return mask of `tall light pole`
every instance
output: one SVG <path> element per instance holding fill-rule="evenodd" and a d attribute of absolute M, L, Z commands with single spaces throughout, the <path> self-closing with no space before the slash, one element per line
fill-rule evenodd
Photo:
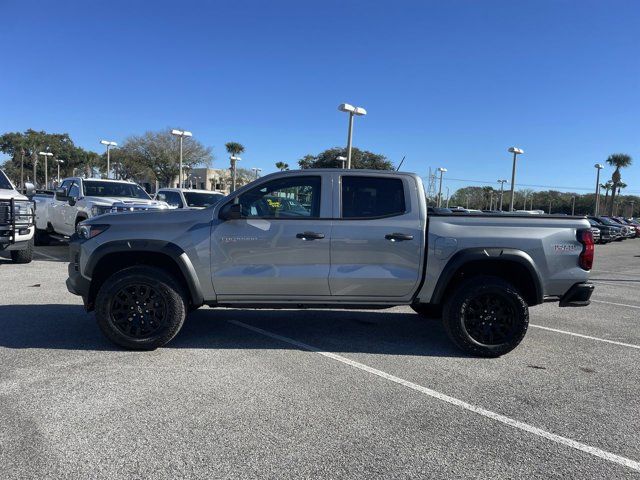
<path fill-rule="evenodd" d="M 359 116 L 363 116 L 367 114 L 366 110 L 361 107 L 355 107 L 347 103 L 343 103 L 338 106 L 338 110 L 349 114 L 348 138 L 347 139 L 347 169 L 351 169 L 352 145 L 353 119 L 355 115 Z"/>
<path fill-rule="evenodd" d="M 442 198 L 442 188 L 443 174 L 448 171 L 447 170 L 447 169 L 442 167 L 438 167 L 437 170 L 440 174 L 439 186 L 438 197 L 437 206 L 441 208 Z"/>
<path fill-rule="evenodd" d="M 24 148 L 22 148 L 20 149 L 21 153 L 21 188 L 23 189 L 25 188 L 24 183 L 24 155 L 25 153 Z"/>
<path fill-rule="evenodd" d="M 257 179 L 259 178 L 259 174 L 262 170 L 262 169 L 254 167 L 251 169 L 254 173 L 255 179 Z"/>
<path fill-rule="evenodd" d="M 500 193 L 500 203 L 499 210 L 502 211 L 503 209 L 503 195 L 504 183 L 508 183 L 508 181 L 504 179 L 500 180 L 497 180 L 497 182 L 501 184 Z"/>
<path fill-rule="evenodd" d="M 574 216 L 575 214 L 575 205 L 576 197 L 574 196 L 572 196 L 572 214 L 570 215 Z"/>
<path fill-rule="evenodd" d="M 511 188 L 510 192 L 511 194 L 510 203 L 510 207 L 509 211 L 513 211 L 514 207 L 514 195 L 515 185 L 516 163 L 517 155 L 525 153 L 522 149 L 515 147 L 511 147 L 507 150 L 513 154 L 513 165 L 512 169 Z"/>
<path fill-rule="evenodd" d="M 188 131 L 184 131 L 173 129 L 170 133 L 179 137 L 180 148 L 179 161 L 179 188 L 183 188 L 183 137 L 192 137 L 192 133 Z"/>
<path fill-rule="evenodd" d="M 449 187 L 447 187 L 446 190 L 447 194 L 446 199 L 446 208 L 449 208 L 449 202 L 450 198 L 449 191 Z"/>
<path fill-rule="evenodd" d="M 634 206 L 635 202 L 636 201 L 632 200 L 630 202 L 631 211 L 629 217 L 632 218 L 634 217 Z"/>
<path fill-rule="evenodd" d="M 39 156 L 40 155 L 44 156 L 44 179 L 45 177 L 44 184 L 44 188 L 47 189 L 48 183 L 48 164 L 47 160 L 49 156 L 50 158 L 54 154 L 50 152 L 39 152 Z"/>
<path fill-rule="evenodd" d="M 596 186 L 595 199 L 594 216 L 598 216 L 599 212 L 600 196 L 600 184 L 599 180 L 600 176 L 600 172 L 604 167 L 604 165 L 598 163 L 593 166 L 595 167 L 597 171 Z"/>
<path fill-rule="evenodd" d="M 101 144 L 106 146 L 107 162 L 107 178 L 110 178 L 110 148 L 113 147 L 117 146 L 116 142 L 104 140 L 100 140 Z"/>
<path fill-rule="evenodd" d="M 235 191 L 236 189 L 237 169 L 236 165 L 237 161 L 241 161 L 241 158 L 233 155 L 232 156 L 231 154 L 230 159 L 232 178 L 232 188 L 231 192 Z"/>
<path fill-rule="evenodd" d="M 57 183 L 59 186 L 60 182 L 60 164 L 65 162 L 63 161 L 65 160 L 55 159 L 55 161 L 57 164 Z"/>
<path fill-rule="evenodd" d="M 336 156 L 336 161 L 340 163 L 340 168 L 344 169 L 347 161 L 347 158 L 343 156 L 338 156 L 337 158 Z"/>

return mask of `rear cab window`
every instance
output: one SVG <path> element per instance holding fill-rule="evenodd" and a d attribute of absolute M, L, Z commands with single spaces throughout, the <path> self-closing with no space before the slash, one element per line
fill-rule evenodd
<path fill-rule="evenodd" d="M 401 178 L 393 178 L 370 176 L 344 175 L 341 179 L 341 217 L 345 219 L 360 219 L 381 218 L 402 215 L 407 212 L 404 183 Z"/>

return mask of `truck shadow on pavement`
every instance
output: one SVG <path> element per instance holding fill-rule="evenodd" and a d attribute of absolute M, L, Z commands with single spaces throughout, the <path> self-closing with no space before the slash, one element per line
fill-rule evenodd
<path fill-rule="evenodd" d="M 164 349 L 298 349 L 288 343 L 265 336 L 230 322 L 240 322 L 332 352 L 449 357 L 462 357 L 467 356 L 455 348 L 447 337 L 441 324 L 438 320 L 424 319 L 415 314 L 393 311 L 274 310 L 209 309 L 205 307 L 189 315 L 180 333 Z M 94 315 L 86 313 L 80 305 L 0 305 L 0 347 L 19 349 L 52 349 L 114 351 L 124 351 L 104 338 L 96 323 Z"/>

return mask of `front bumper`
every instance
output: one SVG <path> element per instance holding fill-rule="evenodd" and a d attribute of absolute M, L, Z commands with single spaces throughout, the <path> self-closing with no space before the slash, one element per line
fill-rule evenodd
<path fill-rule="evenodd" d="M 71 241 L 69 243 L 69 254 L 68 277 L 66 281 L 66 285 L 69 292 L 82 297 L 85 308 L 89 308 L 87 304 L 90 290 L 90 280 L 82 276 L 80 269 L 80 242 L 72 237 Z"/>
<path fill-rule="evenodd" d="M 595 287 L 594 284 L 585 282 L 586 283 L 575 283 L 561 298 L 559 304 L 560 307 L 577 307 L 588 306 L 590 303 L 590 298 Z"/>

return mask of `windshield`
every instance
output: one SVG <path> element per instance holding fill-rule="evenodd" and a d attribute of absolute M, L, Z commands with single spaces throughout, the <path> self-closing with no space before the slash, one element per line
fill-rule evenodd
<path fill-rule="evenodd" d="M 217 193 L 191 192 L 184 192 L 184 196 L 187 204 L 190 207 L 208 207 L 216 204 L 220 200 L 225 197 L 224 195 Z"/>
<path fill-rule="evenodd" d="M 84 181 L 83 184 L 83 191 L 85 196 L 106 197 L 120 197 L 144 199 L 150 199 L 150 197 L 142 188 L 135 184 L 122 182 Z"/>
<path fill-rule="evenodd" d="M 0 171 L 0 189 L 8 189 L 12 191 L 13 187 L 8 179 L 4 173 L 5 172 Z"/>

